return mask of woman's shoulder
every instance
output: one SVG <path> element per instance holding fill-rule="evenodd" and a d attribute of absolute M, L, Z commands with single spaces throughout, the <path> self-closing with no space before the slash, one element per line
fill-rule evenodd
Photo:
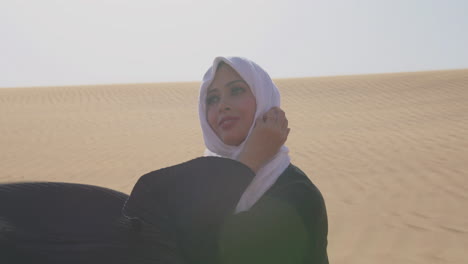
<path fill-rule="evenodd" d="M 305 198 L 312 199 L 317 201 L 323 203 L 323 197 L 319 189 L 303 171 L 299 168 L 293 164 L 290 164 L 277 180 L 267 193 L 268 195 L 280 198 L 290 198 L 288 199 L 297 198 L 295 199 Z"/>

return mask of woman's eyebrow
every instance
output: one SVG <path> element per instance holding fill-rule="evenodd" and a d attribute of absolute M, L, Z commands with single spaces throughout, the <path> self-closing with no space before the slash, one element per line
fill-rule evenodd
<path fill-rule="evenodd" d="M 209 94 L 218 90 L 217 88 L 211 88 L 213 89 L 209 89 L 207 92 L 207 94 Z"/>
<path fill-rule="evenodd" d="M 244 80 L 240 79 L 236 80 L 234 80 L 229 82 L 225 84 L 225 88 L 226 87 L 238 82 L 242 82 L 246 84 L 247 84 Z"/>

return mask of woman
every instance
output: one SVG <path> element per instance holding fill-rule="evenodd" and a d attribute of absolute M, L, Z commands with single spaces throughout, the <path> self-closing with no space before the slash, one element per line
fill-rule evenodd
<path fill-rule="evenodd" d="M 251 169 L 255 176 L 243 193 L 233 213 L 221 227 L 219 255 L 222 263 L 329 263 L 326 251 L 328 226 L 325 205 L 321 194 L 304 173 L 290 163 L 287 149 L 284 145 L 290 131 L 285 113 L 280 108 L 280 93 L 267 73 L 255 63 L 247 59 L 238 57 L 217 57 L 204 76 L 199 95 L 199 116 L 206 147 L 205 156 L 218 156 L 238 161 Z"/>

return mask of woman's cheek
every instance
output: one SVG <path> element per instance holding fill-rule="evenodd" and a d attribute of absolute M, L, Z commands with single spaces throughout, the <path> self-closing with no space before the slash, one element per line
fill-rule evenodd
<path fill-rule="evenodd" d="M 216 114 L 211 112 L 211 113 L 209 112 L 207 116 L 207 119 L 208 123 L 213 131 L 217 130 L 216 129 L 217 120 L 217 116 Z"/>

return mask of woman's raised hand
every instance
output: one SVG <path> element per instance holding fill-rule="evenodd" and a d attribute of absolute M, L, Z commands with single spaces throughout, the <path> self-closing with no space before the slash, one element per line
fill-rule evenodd
<path fill-rule="evenodd" d="M 239 161 L 251 168 L 255 173 L 267 162 L 274 157 L 280 148 L 286 141 L 290 130 L 288 127 L 288 121 L 283 110 L 277 107 L 273 107 L 262 116 L 257 119 L 251 134 L 247 140 L 243 149 L 239 157 Z"/>

